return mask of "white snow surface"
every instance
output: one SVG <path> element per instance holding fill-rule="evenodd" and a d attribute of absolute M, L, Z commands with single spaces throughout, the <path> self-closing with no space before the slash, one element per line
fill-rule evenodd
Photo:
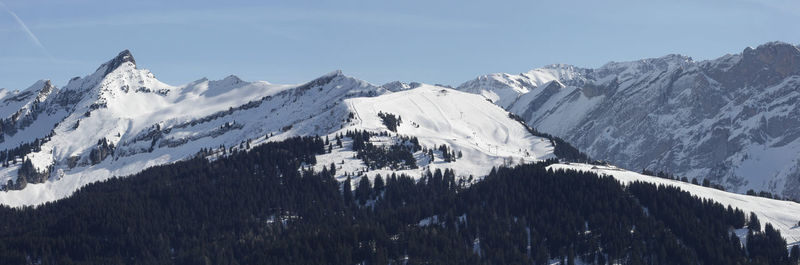
<path fill-rule="evenodd" d="M 417 178 L 424 170 L 447 169 L 454 169 L 457 176 L 480 178 L 489 173 L 492 167 L 511 163 L 515 164 L 532 162 L 555 157 L 553 153 L 553 146 L 549 139 L 533 136 L 519 123 L 509 118 L 508 112 L 486 101 L 479 96 L 446 88 L 429 85 L 422 85 L 413 89 L 372 97 L 353 98 L 345 101 L 356 117 L 351 125 L 342 129 L 340 133 L 355 129 L 375 132 L 388 131 L 378 116 L 379 111 L 399 116 L 402 122 L 397 128 L 397 134 L 401 136 L 414 136 L 418 138 L 421 145 L 432 149 L 443 144 L 462 154 L 462 158 L 448 163 L 438 156 L 431 164 L 419 151 L 416 155 L 419 169 L 396 171 Z M 344 149 L 340 155 L 323 155 L 318 158 L 318 170 L 332 162 L 338 162 L 353 155 L 352 149 Z M 345 172 L 355 173 L 364 164 L 359 161 L 353 161 L 345 170 L 336 172 L 341 176 Z M 388 175 L 395 171 L 386 169 L 368 171 L 369 176 L 373 177 L 377 174 Z M 377 141 L 390 142 L 397 139 L 378 139 Z"/>
<path fill-rule="evenodd" d="M 595 173 L 599 175 L 607 175 L 613 177 L 624 185 L 637 181 L 677 187 L 701 198 L 713 200 L 727 206 L 742 209 L 748 216 L 750 212 L 757 214 L 763 228 L 768 223 L 772 224 L 775 229 L 779 230 L 790 246 L 800 243 L 800 227 L 796 226 L 800 218 L 800 204 L 790 201 L 777 200 L 728 192 L 674 180 L 645 175 L 611 166 L 594 165 L 575 163 L 568 164 L 554 164 L 547 168 L 555 170 L 561 169 L 568 170 L 575 170 Z"/>
<path fill-rule="evenodd" d="M 22 159 L 30 161 L 37 171 L 49 174 L 45 183 L 30 183 L 22 190 L 0 191 L 0 203 L 12 206 L 35 205 L 67 197 L 80 187 L 116 176 L 129 176 L 147 168 L 193 157 L 203 148 L 221 154 L 221 145 L 228 149 L 244 149 L 270 141 L 279 141 L 290 137 L 319 135 L 333 137 L 348 130 L 388 131 L 376 113 L 380 111 L 400 116 L 403 121 L 391 137 L 373 137 L 374 144 L 391 144 L 399 139 L 398 135 L 418 137 L 420 144 L 431 149 L 444 144 L 463 156 L 454 162 L 445 163 L 439 151 L 433 164 L 421 151 L 415 155 L 419 169 L 399 171 L 416 178 L 426 170 L 452 168 L 461 177 L 482 177 L 493 167 L 505 164 L 530 162 L 553 157 L 551 143 L 547 139 L 531 136 L 523 126 L 510 118 L 507 112 L 479 96 L 446 88 L 416 83 L 412 85 L 395 84 L 389 89 L 346 76 L 338 70 L 300 85 L 278 85 L 265 82 L 246 82 L 233 75 L 214 82 L 204 78 L 184 85 L 174 86 L 159 81 L 147 70 L 137 68 L 133 61 L 117 58 L 101 66 L 94 74 L 70 80 L 68 84 L 39 100 L 38 116 L 31 116 L 32 122 L 0 143 L 0 150 L 14 148 L 35 138 L 45 139 L 41 148 L 16 159 L 8 168 L 0 168 L 0 185 L 16 181 Z M 316 169 L 337 162 L 340 174 L 363 175 L 392 174 L 391 169 L 364 170 L 363 162 L 353 158 L 352 144 L 345 138 L 345 145 L 319 157 Z M 11 114 L 33 102 L 33 94 L 22 97 L 23 103 L 10 102 L 3 107 L 3 114 Z M 91 158 L 92 152 L 99 150 L 101 140 L 114 145 L 110 155 L 99 161 Z M 3 100 L 44 86 L 44 82 L 39 82 L 26 91 L 0 91 Z"/>
<path fill-rule="evenodd" d="M 342 104 L 344 97 L 373 96 L 387 92 L 382 88 L 344 75 L 338 70 L 301 85 L 274 85 L 267 82 L 246 82 L 233 75 L 218 81 L 203 79 L 179 86 L 168 85 L 159 81 L 147 70 L 137 69 L 133 62 L 124 62 L 114 69 L 108 70 L 109 61 L 89 76 L 73 79 L 55 95 L 42 102 L 39 115 L 31 124 L 0 142 L 0 150 L 14 148 L 35 138 L 47 138 L 41 149 L 26 154 L 8 167 L 0 169 L 0 185 L 17 181 L 21 159 L 30 160 L 37 171 L 50 174 L 44 183 L 30 183 L 22 190 L 0 191 L 0 203 L 12 206 L 35 205 L 66 197 L 84 185 L 117 176 L 127 176 L 153 166 L 174 162 L 192 157 L 203 148 L 218 149 L 221 145 L 230 148 L 244 148 L 246 142 L 256 145 L 268 140 L 280 140 L 299 135 L 324 135 L 342 128 L 348 109 Z M 112 154 L 101 161 L 93 161 L 89 156 L 103 138 L 116 147 Z M 7 103 L 2 110 L 17 108 L 24 110 L 33 96 L 25 95 L 23 103 Z M 0 91 L 4 100 L 43 85 L 38 81 L 32 88 L 24 91 Z"/>

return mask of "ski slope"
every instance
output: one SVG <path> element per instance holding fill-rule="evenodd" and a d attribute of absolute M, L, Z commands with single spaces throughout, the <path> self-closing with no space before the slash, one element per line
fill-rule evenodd
<path fill-rule="evenodd" d="M 420 169 L 393 171 L 387 169 L 367 170 L 361 161 L 353 158 L 354 153 L 348 140 L 343 143 L 344 147 L 331 153 L 318 156 L 315 170 L 321 170 L 323 166 L 329 166 L 331 162 L 337 163 L 337 174 L 341 180 L 345 172 L 352 174 L 362 172 L 371 178 L 378 174 L 404 173 L 412 177 L 419 177 L 425 170 L 446 169 L 454 169 L 456 175 L 466 178 L 472 176 L 477 180 L 488 174 L 492 167 L 532 162 L 555 157 L 553 153 L 553 146 L 549 139 L 533 136 L 519 123 L 510 118 L 508 112 L 476 95 L 442 87 L 422 84 L 415 88 L 373 97 L 360 97 L 345 100 L 347 106 L 354 115 L 354 120 L 347 126 L 329 136 L 333 137 L 339 133 L 343 134 L 349 130 L 365 130 L 373 132 L 389 132 L 377 114 L 381 112 L 399 116 L 402 121 L 396 132 L 390 132 L 391 137 L 374 137 L 373 144 L 390 144 L 397 141 L 397 136 L 413 136 L 418 138 L 421 145 L 433 149 L 441 145 L 447 145 L 455 151 L 462 153 L 462 157 L 453 162 L 445 162 L 437 150 L 433 164 L 420 151 L 415 156 Z"/>
<path fill-rule="evenodd" d="M 793 202 L 746 195 L 728 192 L 674 180 L 666 179 L 645 175 L 611 166 L 594 165 L 572 163 L 568 164 L 555 164 L 548 167 L 555 170 L 559 169 L 591 172 L 601 175 L 612 176 L 624 185 L 632 182 L 639 181 L 661 185 L 667 185 L 677 187 L 701 198 L 710 199 L 726 205 L 743 210 L 747 214 L 752 212 L 758 215 L 762 228 L 767 223 L 771 223 L 775 229 L 779 230 L 789 245 L 800 244 L 800 228 L 797 224 L 800 219 L 800 204 Z"/>

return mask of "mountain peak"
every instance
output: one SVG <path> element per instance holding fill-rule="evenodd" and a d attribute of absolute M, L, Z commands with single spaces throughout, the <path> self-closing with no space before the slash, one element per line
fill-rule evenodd
<path fill-rule="evenodd" d="M 619 62 L 613 61 L 605 64 L 599 69 L 616 69 L 620 70 L 629 69 L 634 69 L 640 71 L 649 71 L 654 68 L 667 69 L 675 67 L 684 66 L 691 64 L 694 62 L 691 57 L 679 54 L 666 54 L 668 55 L 652 58 L 648 58 L 632 61 L 625 61 Z"/>
<path fill-rule="evenodd" d="M 772 57 L 776 55 L 796 55 L 800 54 L 800 50 L 798 47 L 788 43 L 777 41 L 772 42 L 764 43 L 755 48 L 749 47 L 745 48 L 742 54 L 746 57 L 749 56 L 762 57 L 766 56 L 768 57 Z"/>
<path fill-rule="evenodd" d="M 380 86 L 390 91 L 395 92 L 407 90 L 416 88 L 422 86 L 422 84 L 417 82 L 405 83 L 406 82 L 396 81 L 392 81 Z"/>
<path fill-rule="evenodd" d="M 135 64 L 135 60 L 131 52 L 127 49 L 126 49 L 122 51 L 114 58 L 114 61 L 122 63 L 123 62 L 131 62 Z"/>
<path fill-rule="evenodd" d="M 326 78 L 331 77 L 342 76 L 343 74 L 341 69 L 337 69 L 324 75 L 318 78 Z"/>
<path fill-rule="evenodd" d="M 26 88 L 22 90 L 22 92 L 27 91 L 36 91 L 40 90 L 45 87 L 52 86 L 52 84 L 50 80 L 44 79 L 42 79 L 35 82 L 35 83 Z"/>
<path fill-rule="evenodd" d="M 104 76 L 115 70 L 117 68 L 124 63 L 129 62 L 135 66 L 136 64 L 134 57 L 127 48 L 119 53 L 116 57 L 109 61 L 101 65 L 97 70 L 98 72 L 105 67 Z"/>
<path fill-rule="evenodd" d="M 734 69 L 736 75 L 748 75 L 751 79 L 749 83 L 755 83 L 768 85 L 776 83 L 788 76 L 800 73 L 800 49 L 791 44 L 783 42 L 776 41 L 763 44 L 755 48 L 749 47 L 744 50 L 737 66 L 738 70 Z M 757 83 L 755 79 L 759 79 Z"/>
<path fill-rule="evenodd" d="M 247 83 L 247 82 L 235 75 L 230 75 L 221 80 L 210 81 L 209 84 L 213 87 L 237 87 L 248 84 Z M 205 78 L 198 81 L 202 81 L 201 82 L 206 80 Z"/>
<path fill-rule="evenodd" d="M 226 77 L 222 80 L 222 81 L 234 84 L 238 84 L 244 82 L 242 79 L 235 75 L 230 75 Z"/>
<path fill-rule="evenodd" d="M 789 43 L 781 41 L 770 41 L 772 42 L 768 42 L 758 45 L 756 49 L 760 49 L 772 47 L 795 47 L 795 46 Z M 751 47 L 747 47 L 751 49 L 753 48 Z"/>

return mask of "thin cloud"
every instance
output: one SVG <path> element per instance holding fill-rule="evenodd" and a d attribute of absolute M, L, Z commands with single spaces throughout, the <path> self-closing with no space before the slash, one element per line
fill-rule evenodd
<path fill-rule="evenodd" d="M 284 22 L 315 21 L 343 23 L 357 23 L 381 26 L 433 30 L 462 30 L 485 29 L 491 26 L 485 23 L 476 23 L 468 20 L 448 19 L 430 16 L 389 12 L 354 12 L 346 10 L 338 10 L 334 11 L 314 9 L 280 8 L 257 7 L 235 8 L 211 9 L 176 10 L 149 12 L 140 12 L 76 19 L 31 25 L 31 28 L 44 30 L 61 29 L 88 28 L 102 26 L 135 26 L 139 25 L 192 24 L 199 22 L 255 23 L 272 22 Z M 8 28 L 0 28 L 0 30 L 15 30 Z"/>
<path fill-rule="evenodd" d="M 37 46 L 44 52 L 46 56 L 52 60 L 52 57 L 48 51 L 40 41 L 36 35 L 29 29 L 22 19 L 18 16 L 12 11 L 2 2 L 0 2 L 0 6 L 14 19 L 33 42 Z"/>
<path fill-rule="evenodd" d="M 35 57 L 0 57 L 0 63 L 50 63 L 68 65 L 80 65 L 91 66 L 96 62 L 90 61 L 79 60 L 65 59 L 47 58 Z"/>

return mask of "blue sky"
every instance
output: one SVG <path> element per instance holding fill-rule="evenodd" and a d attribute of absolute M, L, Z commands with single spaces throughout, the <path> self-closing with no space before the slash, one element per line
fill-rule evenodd
<path fill-rule="evenodd" d="M 140 67 L 150 69 L 162 81 L 175 85 L 206 77 L 216 80 L 233 73 L 247 80 L 264 80 L 276 83 L 300 83 L 340 68 L 345 74 L 378 84 L 395 80 L 457 85 L 480 74 L 499 72 L 517 73 L 551 63 L 565 63 L 586 67 L 597 67 L 609 61 L 623 61 L 679 53 L 701 60 L 739 52 L 744 48 L 775 40 L 800 44 L 800 0 L 550 1 L 302 1 L 196 1 L 0 0 L 0 88 L 23 89 L 40 79 L 52 79 L 59 87 L 75 76 L 86 75 L 124 49 L 131 49 Z"/>

